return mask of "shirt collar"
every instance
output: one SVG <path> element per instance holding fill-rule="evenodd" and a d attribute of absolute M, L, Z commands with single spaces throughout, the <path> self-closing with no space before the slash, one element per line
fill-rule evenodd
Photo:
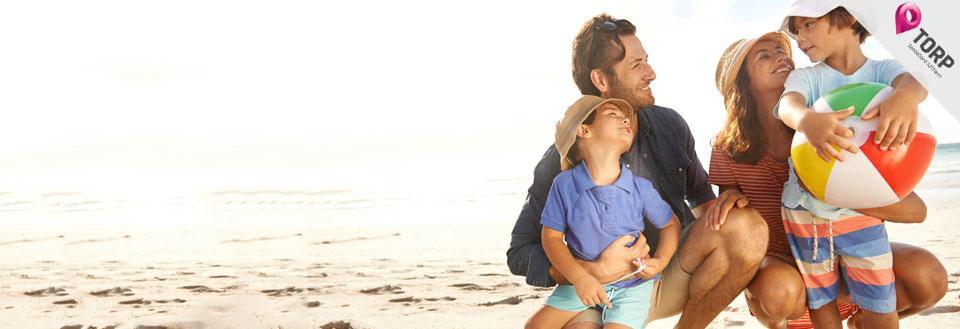
<path fill-rule="evenodd" d="M 585 163 L 582 159 L 581 163 L 574 168 L 572 173 L 574 184 L 578 193 L 582 193 L 596 186 L 592 179 Z M 619 177 L 612 185 L 620 188 L 629 193 L 632 191 L 634 176 L 624 163 L 621 163 L 621 172 Z"/>

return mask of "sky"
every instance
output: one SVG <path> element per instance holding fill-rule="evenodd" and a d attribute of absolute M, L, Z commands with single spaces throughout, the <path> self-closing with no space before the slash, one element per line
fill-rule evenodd
<path fill-rule="evenodd" d="M 652 86 L 658 104 L 676 109 L 689 123 L 705 166 L 711 137 L 721 128 L 724 107 L 713 81 L 716 63 L 723 50 L 736 39 L 753 37 L 778 28 L 788 1 L 486 1 L 464 2 L 438 1 L 40 1 L 0 3 L 0 42 L 8 49 L 0 54 L 0 108 L 4 110 L 0 138 L 0 176 L 9 190 L 165 190 L 278 187 L 430 189 L 450 184 L 529 175 L 543 151 L 552 143 L 554 122 L 579 95 L 570 75 L 571 43 L 582 23 L 602 11 L 634 21 L 658 77 Z M 931 96 L 920 108 L 934 123 L 940 142 L 960 142 L 960 125 Z M 877 42 L 869 38 L 864 48 L 869 58 L 890 57 Z M 802 54 L 794 59 L 800 67 L 810 64 Z"/>

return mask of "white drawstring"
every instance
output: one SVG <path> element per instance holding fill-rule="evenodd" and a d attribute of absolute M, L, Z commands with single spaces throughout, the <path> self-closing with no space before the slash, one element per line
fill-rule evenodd
<path fill-rule="evenodd" d="M 828 225 L 829 243 L 830 252 L 828 265 L 833 271 L 834 265 L 834 256 L 835 252 L 834 247 L 834 237 L 831 220 L 826 220 Z M 813 262 L 816 262 L 818 257 L 819 241 L 817 217 L 813 217 L 813 223 L 812 221 L 814 240 Z"/>
<path fill-rule="evenodd" d="M 645 269 L 646 265 L 639 259 L 641 258 L 637 258 L 637 259 L 640 264 L 638 268 L 638 269 L 633 272 L 623 276 L 616 280 L 612 282 L 603 285 L 605 286 L 614 284 L 625 280 L 628 279 L 641 272 Z"/>

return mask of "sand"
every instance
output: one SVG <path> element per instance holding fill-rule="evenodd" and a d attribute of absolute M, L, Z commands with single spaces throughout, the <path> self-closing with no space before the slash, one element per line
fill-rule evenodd
<path fill-rule="evenodd" d="M 386 209 L 376 213 L 339 213 L 346 218 L 329 219 L 339 212 L 325 212 L 322 220 L 308 214 L 274 225 L 268 221 L 212 221 L 197 225 L 180 224 L 157 228 L 97 227 L 79 224 L 66 224 L 42 228 L 5 230 L 0 237 L 0 328 L 519 328 L 539 307 L 552 290 L 525 286 L 523 278 L 510 275 L 505 263 L 509 236 L 520 202 L 512 201 L 488 209 L 480 202 L 475 211 L 464 214 L 460 204 L 434 208 L 431 216 L 460 212 L 462 220 L 403 221 L 406 212 Z M 944 189 L 920 192 L 930 206 L 928 221 L 918 225 L 888 224 L 891 240 L 925 246 L 940 258 L 950 274 L 949 292 L 934 308 L 900 322 L 902 328 L 946 328 L 960 325 L 960 247 L 955 236 L 960 232 L 960 212 L 956 192 Z M 711 328 L 757 328 L 761 325 L 751 318 L 741 295 L 712 322 Z M 649 328 L 670 328 L 677 317 L 653 322 Z M 387 215 L 390 220 L 369 220 Z M 523 200 L 519 191 L 513 198 Z"/>

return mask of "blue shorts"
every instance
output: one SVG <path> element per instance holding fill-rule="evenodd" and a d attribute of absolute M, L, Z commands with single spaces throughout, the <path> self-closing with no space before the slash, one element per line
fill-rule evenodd
<path fill-rule="evenodd" d="M 602 306 L 602 323 L 616 323 L 628 326 L 635 329 L 644 328 L 651 303 L 650 303 L 654 281 L 650 280 L 633 287 L 625 288 L 606 286 L 605 291 L 613 307 L 609 308 Z M 546 301 L 545 305 L 564 311 L 580 312 L 590 308 L 581 301 L 572 285 L 558 285 Z"/>

